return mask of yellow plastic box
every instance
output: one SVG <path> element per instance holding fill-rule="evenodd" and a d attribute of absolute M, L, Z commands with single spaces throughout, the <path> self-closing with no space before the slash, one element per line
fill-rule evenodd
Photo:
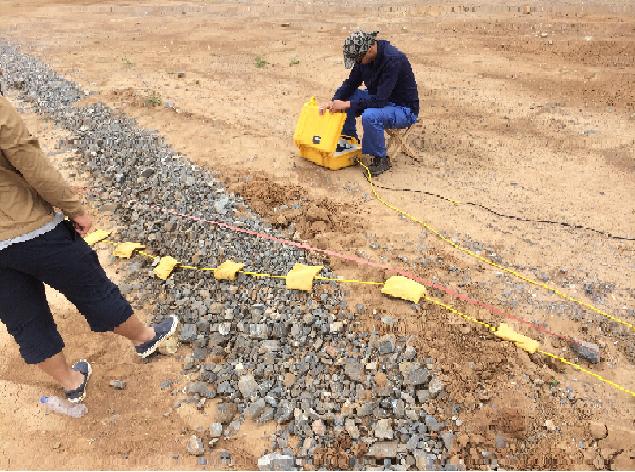
<path fill-rule="evenodd" d="M 355 164 L 355 158 L 361 155 L 361 149 L 357 140 L 352 137 L 342 137 L 341 134 L 346 117 L 346 113 L 332 113 L 326 110 L 324 114 L 320 113 L 315 97 L 311 97 L 309 101 L 304 103 L 294 134 L 294 141 L 298 148 L 301 156 L 321 166 L 334 170 L 338 170 Z M 350 147 L 340 152 L 336 151 L 338 144 L 348 143 Z"/>

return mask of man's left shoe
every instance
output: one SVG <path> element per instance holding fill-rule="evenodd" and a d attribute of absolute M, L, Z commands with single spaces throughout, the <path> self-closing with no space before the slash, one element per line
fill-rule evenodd
<path fill-rule="evenodd" d="M 72 365 L 71 369 L 81 373 L 85 377 L 81 385 L 75 389 L 71 390 L 65 391 L 65 395 L 67 400 L 72 403 L 80 403 L 85 399 L 87 391 L 87 385 L 89 380 L 92 373 L 92 368 L 89 362 L 85 359 L 81 359 Z"/>
<path fill-rule="evenodd" d="M 179 322 L 178 317 L 171 315 L 161 322 L 152 326 L 155 332 L 155 337 L 151 340 L 145 343 L 135 347 L 135 349 L 139 357 L 146 358 L 156 351 L 163 343 L 166 340 L 175 333 Z"/>
<path fill-rule="evenodd" d="M 372 177 L 376 177 L 380 175 L 391 168 L 391 164 L 389 156 L 381 157 L 375 157 L 373 156 L 367 167 Z M 367 172 L 365 168 L 363 170 L 365 177 L 367 177 Z"/>

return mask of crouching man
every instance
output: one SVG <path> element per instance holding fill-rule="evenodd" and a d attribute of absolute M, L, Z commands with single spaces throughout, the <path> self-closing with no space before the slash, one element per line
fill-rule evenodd
<path fill-rule="evenodd" d="M 417 86 L 410 62 L 404 53 L 385 40 L 376 40 L 378 31 L 370 32 L 356 31 L 347 37 L 343 45 L 344 63 L 346 68 L 352 68 L 349 76 L 336 91 L 332 100 L 321 108 L 335 112 L 346 112 L 347 116 L 342 133 L 357 138 L 356 119 L 360 115 L 363 128 L 362 151 L 372 176 L 376 177 L 391 168 L 390 158 L 386 154 L 384 129 L 406 128 L 417 122 L 419 111 L 419 102 Z M 359 88 L 363 83 L 367 89 Z"/>

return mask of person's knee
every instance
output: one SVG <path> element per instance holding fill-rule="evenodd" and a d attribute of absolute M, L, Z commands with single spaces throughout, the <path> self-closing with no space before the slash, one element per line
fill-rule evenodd
<path fill-rule="evenodd" d="M 20 353 L 24 360 L 28 364 L 38 364 L 62 351 L 64 344 L 62 339 L 52 318 L 44 317 L 33 317 L 33 318 L 19 325 L 8 330 L 15 340 L 18 345 Z"/>
<path fill-rule="evenodd" d="M 110 332 L 130 318 L 134 312 L 130 304 L 118 293 L 111 298 L 102 300 L 85 307 L 83 310 L 80 310 L 86 319 L 90 327 L 93 332 Z"/>
<path fill-rule="evenodd" d="M 366 109 L 362 114 L 362 122 L 364 126 L 369 126 L 367 125 L 375 126 L 378 124 L 380 124 L 379 115 L 376 110 L 377 109 Z"/>

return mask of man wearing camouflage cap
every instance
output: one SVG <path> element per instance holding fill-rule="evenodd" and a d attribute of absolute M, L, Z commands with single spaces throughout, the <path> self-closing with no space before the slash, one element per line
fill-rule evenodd
<path fill-rule="evenodd" d="M 366 155 L 369 170 L 374 177 L 391 168 L 390 159 L 386 154 L 384 129 L 407 128 L 417 121 L 419 110 L 418 90 L 412 68 L 406 56 L 387 41 L 376 39 L 378 32 L 355 31 L 346 38 L 343 48 L 345 68 L 352 68 L 348 79 L 344 81 L 331 100 L 322 108 L 335 112 L 346 112 L 347 116 L 343 130 L 343 135 L 357 137 L 356 124 L 356 117 L 361 115 L 363 128 L 362 152 Z M 359 88 L 363 82 L 367 86 L 365 90 Z"/>

